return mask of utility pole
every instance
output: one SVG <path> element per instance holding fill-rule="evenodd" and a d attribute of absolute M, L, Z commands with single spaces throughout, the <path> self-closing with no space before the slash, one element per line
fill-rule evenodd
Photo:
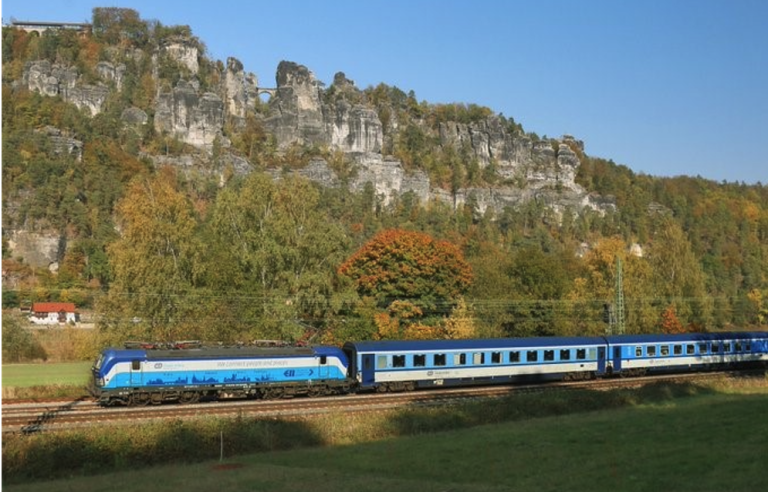
<path fill-rule="evenodd" d="M 623 280 L 622 262 L 620 257 L 617 257 L 617 268 L 615 292 L 615 308 L 614 306 L 615 313 L 614 320 L 615 324 L 613 331 L 617 334 L 625 334 L 625 328 L 624 305 Z"/>

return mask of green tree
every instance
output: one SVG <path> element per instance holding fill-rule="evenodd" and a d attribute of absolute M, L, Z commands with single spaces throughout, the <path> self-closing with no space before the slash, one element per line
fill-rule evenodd
<path fill-rule="evenodd" d="M 156 340 L 171 340 L 195 336 L 198 304 L 194 299 L 195 287 L 198 282 L 200 245 L 196 237 L 197 221 L 190 203 L 177 188 L 175 172 L 170 168 L 164 168 L 155 178 L 141 177 L 131 182 L 125 197 L 117 204 L 116 211 L 121 237 L 108 248 L 111 269 L 114 279 L 108 295 L 100 305 L 102 327 L 123 337 L 131 336 L 150 337 Z"/>
<path fill-rule="evenodd" d="M 684 231 L 678 223 L 668 218 L 662 218 L 657 223 L 648 252 L 648 260 L 652 268 L 655 297 L 665 304 L 669 304 L 683 324 L 705 327 L 711 322 L 712 308 L 706 292 L 704 276 L 700 262 L 693 253 L 690 243 Z"/>
<path fill-rule="evenodd" d="M 267 174 L 253 173 L 242 182 L 222 191 L 217 198 L 208 227 L 218 250 L 215 263 L 209 264 L 211 269 L 220 273 L 209 273 L 210 285 L 226 293 L 235 292 L 248 296 L 234 308 L 236 323 L 252 325 L 240 328 L 257 336 L 293 340 L 301 338 L 307 329 L 320 329 L 328 317 L 341 308 L 345 301 L 335 270 L 345 255 L 347 242 L 342 229 L 331 221 L 319 206 L 320 195 L 315 186 L 301 177 L 287 176 L 276 182 Z M 251 328 L 257 322 L 259 327 Z"/>

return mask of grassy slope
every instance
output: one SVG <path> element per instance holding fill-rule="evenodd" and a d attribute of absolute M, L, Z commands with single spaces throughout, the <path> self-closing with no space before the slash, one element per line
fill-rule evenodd
<path fill-rule="evenodd" d="M 241 468 L 220 470 L 215 462 L 183 466 L 167 466 L 137 471 L 9 487 L 4 490 L 27 491 L 77 490 L 81 492 L 108 490 L 119 482 L 121 492 L 144 491 L 294 491 L 311 489 L 316 492 L 417 490 L 421 492 L 441 491 L 552 490 L 601 490 L 644 491 L 651 490 L 702 491 L 711 490 L 748 491 L 760 489 L 768 463 L 768 394 L 764 387 L 758 392 L 748 390 L 735 394 L 707 394 L 672 400 L 659 404 L 527 420 L 428 435 L 413 436 L 359 445 L 257 454 L 236 458 Z"/>
<path fill-rule="evenodd" d="M 24 387 L 54 385 L 82 385 L 86 384 L 92 362 L 77 362 L 73 363 L 33 364 L 2 364 L 2 387 Z"/>

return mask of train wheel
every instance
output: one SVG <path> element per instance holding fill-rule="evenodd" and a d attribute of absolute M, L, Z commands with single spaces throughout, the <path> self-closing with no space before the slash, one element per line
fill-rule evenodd
<path fill-rule="evenodd" d="M 276 387 L 274 388 L 268 388 L 264 390 L 263 397 L 265 399 L 278 399 L 283 397 L 284 393 L 283 388 Z"/>
<path fill-rule="evenodd" d="M 182 392 L 179 398 L 179 402 L 182 404 L 190 404 L 195 403 L 199 401 L 200 396 L 197 392 L 191 391 Z"/>
<path fill-rule="evenodd" d="M 309 397 L 317 397 L 322 396 L 328 394 L 328 391 L 326 387 L 322 385 L 312 385 L 314 386 L 310 386 L 307 393 Z"/>
<path fill-rule="evenodd" d="M 150 401 L 150 397 L 148 393 L 144 392 L 140 393 L 135 393 L 131 394 L 128 398 L 128 406 L 144 406 L 148 405 Z"/>

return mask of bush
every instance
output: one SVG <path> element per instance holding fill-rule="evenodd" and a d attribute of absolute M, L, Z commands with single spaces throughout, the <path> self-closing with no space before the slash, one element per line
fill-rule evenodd
<path fill-rule="evenodd" d="M 24 328 L 16 317 L 8 315 L 4 315 L 2 321 L 2 356 L 4 362 L 18 362 L 39 359 L 47 360 L 47 354 L 43 348 L 33 335 L 33 334 Z"/>

